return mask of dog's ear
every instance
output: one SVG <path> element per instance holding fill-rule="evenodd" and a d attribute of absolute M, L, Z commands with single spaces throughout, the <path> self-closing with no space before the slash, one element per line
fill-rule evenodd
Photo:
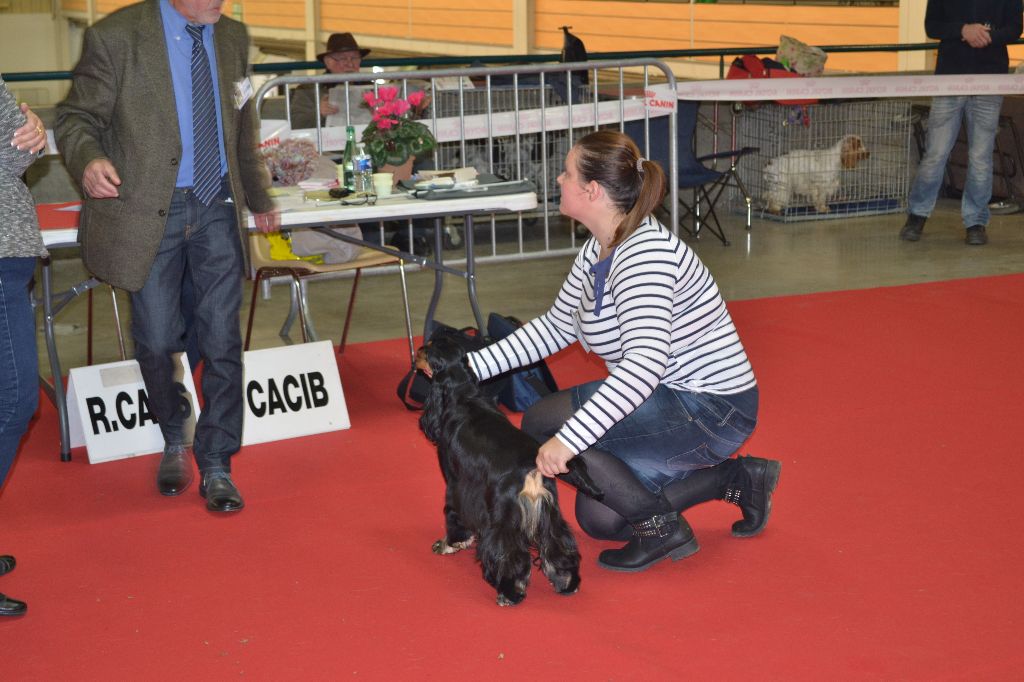
<path fill-rule="evenodd" d="M 456 366 L 463 362 L 465 355 L 464 351 L 450 335 L 442 334 L 437 334 L 425 348 L 427 362 L 434 373 L 441 372 L 451 367 Z"/>
<path fill-rule="evenodd" d="M 437 443 L 441 439 L 445 414 L 452 410 L 460 395 L 471 395 L 475 392 L 468 380 L 470 376 L 458 360 L 450 366 L 444 358 L 440 363 L 432 359 L 430 364 L 434 369 L 431 386 L 426 398 L 420 420 L 421 429 L 432 442 Z"/>
<path fill-rule="evenodd" d="M 847 135 L 843 140 L 840 154 L 841 164 L 844 169 L 851 169 L 856 167 L 859 161 L 869 158 L 870 154 L 859 135 Z"/>
<path fill-rule="evenodd" d="M 441 437 L 443 419 L 446 402 L 445 392 L 439 382 L 433 380 L 423 405 L 423 410 L 419 422 L 421 430 L 432 443 L 438 443 Z"/>

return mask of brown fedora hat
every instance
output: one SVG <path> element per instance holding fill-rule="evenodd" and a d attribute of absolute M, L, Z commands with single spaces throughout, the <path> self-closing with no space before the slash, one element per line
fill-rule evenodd
<path fill-rule="evenodd" d="M 360 48 L 352 34 L 348 32 L 343 33 L 335 33 L 330 35 L 327 42 L 325 51 L 317 55 L 317 59 L 322 62 L 326 56 L 337 52 L 356 51 L 360 52 L 361 57 L 367 56 L 371 50 Z"/>

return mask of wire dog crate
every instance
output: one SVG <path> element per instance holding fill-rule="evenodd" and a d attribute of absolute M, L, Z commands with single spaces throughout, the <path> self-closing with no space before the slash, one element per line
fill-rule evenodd
<path fill-rule="evenodd" d="M 538 199 L 543 201 L 546 187 L 548 203 L 556 202 L 560 194 L 556 177 L 561 173 L 564 159 L 570 148 L 568 130 L 554 130 L 544 133 L 525 133 L 518 135 L 508 135 L 439 143 L 437 147 L 437 162 L 441 168 L 472 166 L 479 172 L 487 172 L 511 179 L 530 179 L 538 188 Z M 482 115 L 544 108 L 564 105 L 562 99 L 551 85 L 539 86 L 522 85 L 517 88 L 510 86 L 468 89 L 462 91 L 438 90 L 434 92 L 432 105 L 438 118 L 459 116 Z"/>
<path fill-rule="evenodd" d="M 742 111 L 737 120 L 737 146 L 758 147 L 760 151 L 740 159 L 739 172 L 762 218 L 786 222 L 902 212 L 905 208 L 909 182 L 912 121 L 910 100 L 896 99 L 803 105 L 767 104 Z M 734 210 L 746 212 L 745 202 L 739 191 L 734 191 L 729 201 Z"/>

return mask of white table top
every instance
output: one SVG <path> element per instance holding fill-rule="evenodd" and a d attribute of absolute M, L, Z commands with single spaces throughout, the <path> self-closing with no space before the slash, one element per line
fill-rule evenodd
<path fill-rule="evenodd" d="M 374 205 L 342 205 L 338 200 L 327 202 L 304 199 L 305 192 L 297 188 L 286 188 L 273 198 L 281 213 L 281 227 L 294 227 L 308 225 L 339 224 L 383 220 L 499 212 L 514 212 L 531 210 L 537 207 L 537 195 L 532 192 L 512 194 L 488 194 L 482 191 L 479 196 L 432 200 L 416 199 L 404 193 L 397 193 L 389 197 L 378 198 Z M 251 230 L 255 227 L 254 220 L 250 214 L 247 225 Z"/>
<path fill-rule="evenodd" d="M 401 193 L 378 199 L 375 205 L 342 205 L 338 202 L 304 201 L 304 192 L 297 188 L 286 188 L 274 200 L 281 211 L 281 227 L 296 227 L 306 225 L 341 224 L 382 220 L 498 212 L 515 212 L 536 209 L 537 195 L 531 192 L 498 195 L 484 194 L 454 199 L 423 200 Z M 63 204 L 52 204 L 38 207 L 43 241 L 47 248 L 77 246 L 77 219 L 80 209 L 79 202 L 68 202 Z M 246 226 L 254 230 L 254 220 L 250 214 Z"/>

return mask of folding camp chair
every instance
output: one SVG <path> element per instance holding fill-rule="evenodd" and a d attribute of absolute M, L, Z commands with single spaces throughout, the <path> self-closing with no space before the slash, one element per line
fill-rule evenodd
<path fill-rule="evenodd" d="M 725 245 L 730 245 L 716 213 L 716 207 L 725 189 L 731 184 L 739 189 L 747 205 L 746 227 L 750 230 L 751 212 L 751 198 L 737 173 L 737 161 L 744 156 L 759 150 L 755 147 L 745 147 L 736 150 L 722 151 L 697 157 L 695 153 L 695 135 L 698 116 L 699 101 L 680 100 L 677 109 L 677 126 L 676 135 L 679 189 L 692 191 L 689 202 L 683 193 L 679 193 L 679 203 L 683 213 L 680 218 L 680 226 L 698 239 L 704 226 Z M 666 171 L 669 166 L 669 117 L 648 118 L 650 148 L 644 153 L 647 157 L 660 163 Z M 645 150 L 644 120 L 624 122 L 624 132 L 635 140 L 641 150 Z M 729 168 L 725 170 L 704 166 L 705 162 L 729 158 Z M 683 219 L 692 216 L 693 230 L 682 224 Z"/>

